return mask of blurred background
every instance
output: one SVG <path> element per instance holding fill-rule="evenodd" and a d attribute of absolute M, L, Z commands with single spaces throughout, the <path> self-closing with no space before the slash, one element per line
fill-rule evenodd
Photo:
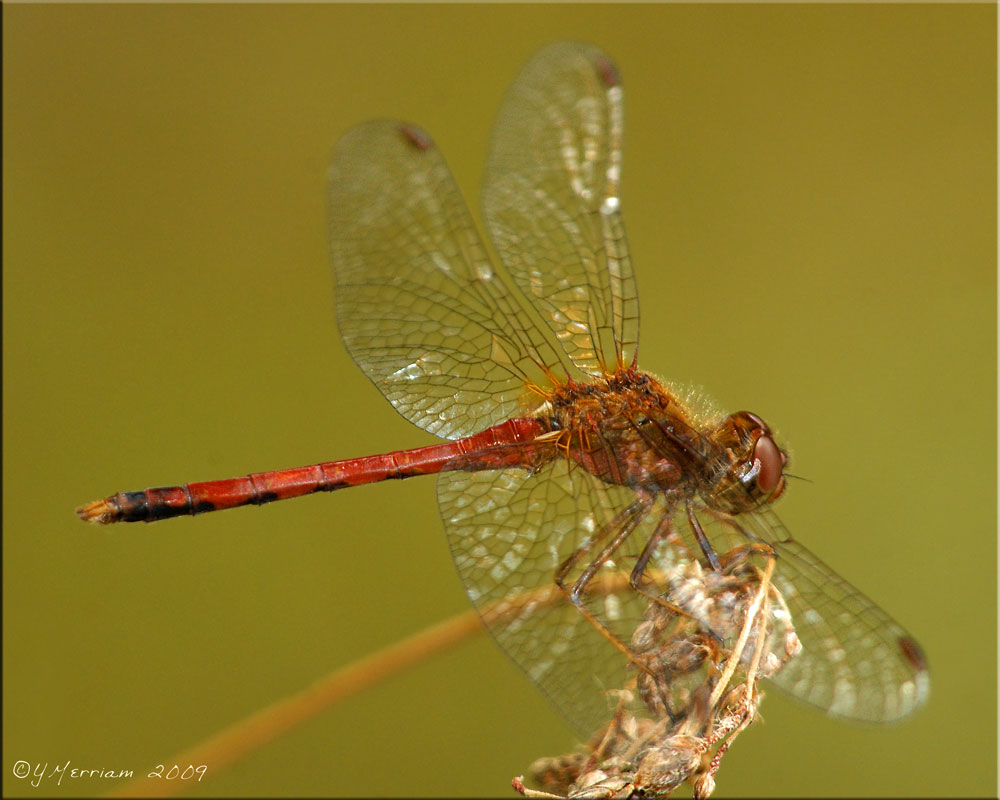
<path fill-rule="evenodd" d="M 779 510 L 794 535 L 899 619 L 924 646 L 932 669 L 928 707 L 903 724 L 875 729 L 831 720 L 772 689 L 763 704 L 763 722 L 742 735 L 722 764 L 716 796 L 989 795 L 996 791 L 996 7 L 989 5 L 569 6 L 46 6 L 6 5 L 3 10 L 4 795 L 99 795 L 119 784 L 86 778 L 32 786 L 12 776 L 15 761 L 144 772 L 232 722 L 349 662 L 467 608 L 436 511 L 434 479 L 406 481 L 149 526 L 98 528 L 77 521 L 75 506 L 120 490 L 225 477 L 428 444 L 434 439 L 401 419 L 349 359 L 337 334 L 326 239 L 324 174 L 333 142 L 348 126 L 376 116 L 412 119 L 435 136 L 474 210 L 492 119 L 507 85 L 537 48 L 557 38 L 593 40 L 618 62 L 626 87 L 625 210 L 642 306 L 641 366 L 670 380 L 703 385 L 725 409 L 749 408 L 770 422 L 792 453 L 793 483 Z M 565 754 L 577 744 L 573 732 L 490 640 L 483 636 L 341 705 L 195 788 L 194 795 L 513 795 L 508 782 L 539 756 Z"/>

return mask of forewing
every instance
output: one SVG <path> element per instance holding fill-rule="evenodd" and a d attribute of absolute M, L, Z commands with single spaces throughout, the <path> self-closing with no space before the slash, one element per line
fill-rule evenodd
<path fill-rule="evenodd" d="M 497 253 L 521 289 L 534 303 L 570 358 L 583 371 L 596 374 L 632 363 L 638 338 L 638 299 L 621 213 L 620 186 L 622 164 L 623 100 L 620 76 L 611 58 L 593 46 L 563 41 L 544 48 L 525 67 L 504 101 L 494 130 L 483 190 L 484 216 Z"/>
<path fill-rule="evenodd" d="M 798 698 L 836 716 L 868 722 L 889 722 L 905 717 L 925 702 L 929 691 L 929 678 L 924 658 L 914 639 L 887 613 L 792 538 L 773 510 L 767 507 L 737 517 L 713 519 L 707 509 L 698 512 L 713 545 L 721 552 L 746 542 L 736 525 L 753 540 L 770 544 L 777 557 L 773 580 L 790 611 L 792 624 L 803 649 L 775 674 L 772 681 Z"/>
<path fill-rule="evenodd" d="M 331 254 L 336 282 L 337 315 L 342 338 L 355 361 L 402 415 L 426 431 L 448 438 L 466 436 L 525 410 L 526 385 L 546 380 L 542 365 L 559 364 L 559 357 L 524 312 L 493 268 L 455 183 L 441 155 L 428 135 L 414 126 L 396 121 L 373 121 L 350 129 L 337 143 L 328 174 Z"/>

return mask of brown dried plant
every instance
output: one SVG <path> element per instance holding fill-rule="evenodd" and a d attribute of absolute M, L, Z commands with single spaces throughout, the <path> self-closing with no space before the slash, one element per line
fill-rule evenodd
<path fill-rule="evenodd" d="M 756 719 L 762 696 L 758 688 L 759 678 L 772 676 L 801 650 L 784 598 L 771 581 L 775 557 L 767 555 L 763 568 L 753 561 L 753 547 L 747 545 L 724 556 L 722 571 L 705 570 L 696 559 L 677 565 L 666 577 L 666 591 L 652 602 L 631 637 L 632 667 L 627 685 L 607 693 L 617 700 L 610 722 L 592 738 L 586 750 L 559 757 L 538 759 L 529 769 L 542 791 L 527 788 L 520 777 L 513 781 L 515 790 L 533 798 L 597 798 L 667 797 L 688 780 L 697 799 L 711 795 L 722 758 L 739 734 Z"/>

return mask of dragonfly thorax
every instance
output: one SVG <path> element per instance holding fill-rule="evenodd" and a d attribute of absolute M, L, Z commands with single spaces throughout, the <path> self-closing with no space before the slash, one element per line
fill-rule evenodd
<path fill-rule="evenodd" d="M 562 432 L 558 446 L 568 457 L 607 483 L 634 486 L 650 493 L 668 492 L 694 494 L 699 482 L 694 479 L 695 465 L 705 462 L 703 438 L 691 420 L 691 415 L 677 397 L 650 375 L 631 369 L 621 369 L 589 383 L 568 382 L 556 388 L 551 398 L 553 413 L 552 425 Z"/>
<path fill-rule="evenodd" d="M 677 395 L 650 375 L 631 369 L 621 369 L 588 383 L 567 382 L 556 388 L 550 399 L 553 412 L 549 425 L 561 432 L 557 445 L 567 457 L 607 483 L 629 485 L 649 493 L 669 493 L 680 498 L 699 495 L 707 505 L 725 513 L 741 513 L 779 496 L 784 488 L 783 468 L 788 459 L 775 443 L 766 424 L 750 412 L 739 412 L 712 424 L 702 424 Z"/>

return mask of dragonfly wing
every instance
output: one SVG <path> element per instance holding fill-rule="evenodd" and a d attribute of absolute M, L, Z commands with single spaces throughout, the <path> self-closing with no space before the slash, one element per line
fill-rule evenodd
<path fill-rule="evenodd" d="M 638 339 L 638 297 L 621 214 L 620 183 L 622 166 L 623 104 L 621 80 L 613 61 L 595 46 L 562 41 L 544 48 L 529 62 L 511 88 L 496 122 L 484 181 L 483 210 L 495 249 L 522 291 L 532 299 L 567 354 L 581 370 L 596 375 L 632 363 Z"/>
<path fill-rule="evenodd" d="M 438 479 L 438 500 L 454 561 L 470 598 L 497 642 L 585 736 L 609 720 L 617 699 L 612 690 L 624 687 L 635 673 L 625 656 L 553 584 L 557 572 L 577 550 L 592 545 L 564 578 L 564 586 L 571 587 L 604 546 L 627 526 L 633 529 L 607 562 L 598 569 L 582 598 L 584 608 L 616 640 L 629 645 L 650 608 L 649 601 L 631 588 L 628 577 L 654 531 L 669 532 L 654 549 L 644 571 L 643 588 L 682 606 L 685 581 L 694 558 L 708 571 L 685 514 L 661 495 L 644 502 L 634 488 L 607 484 L 563 459 L 555 459 L 538 470 L 462 471 L 443 472 Z M 714 550 L 721 556 L 747 550 L 748 543 L 767 543 L 777 555 L 773 579 L 802 648 L 785 662 L 769 680 L 798 698 L 836 716 L 870 722 L 889 722 L 908 715 L 925 701 L 930 687 L 926 664 L 916 643 L 892 618 L 793 539 L 770 509 L 728 518 L 701 507 L 695 513 Z M 757 552 L 752 560 L 762 569 L 766 559 Z"/>
<path fill-rule="evenodd" d="M 641 549 L 662 514 L 653 506 L 629 513 L 638 500 L 634 489 L 605 483 L 565 459 L 555 459 L 533 473 L 523 469 L 475 472 L 443 472 L 438 479 L 439 504 L 453 558 L 470 600 L 480 612 L 487 628 L 505 651 L 577 727 L 581 735 L 588 736 L 609 720 L 617 699 L 608 691 L 623 688 L 629 676 L 628 659 L 558 591 L 553 580 L 560 566 L 589 539 L 606 531 L 605 544 L 627 521 L 637 523 L 627 541 L 599 571 L 582 597 L 586 609 L 611 633 L 627 644 L 648 604 L 628 586 L 628 576 Z M 595 556 L 599 546 L 583 557 L 565 581 L 570 587 Z M 665 546 L 658 562 L 664 566 L 676 552 Z"/>
<path fill-rule="evenodd" d="M 773 581 L 785 601 L 802 649 L 775 674 L 771 681 L 798 698 L 835 716 L 869 722 L 889 722 L 905 717 L 925 702 L 930 689 L 926 662 L 915 640 L 887 613 L 792 538 L 773 510 L 765 507 L 748 514 L 712 520 L 707 510 L 699 516 L 713 545 L 721 552 L 746 540 L 729 522 L 734 522 L 753 540 L 762 541 L 773 547 L 777 557 Z"/>
<path fill-rule="evenodd" d="M 546 380 L 543 365 L 559 364 L 559 356 L 545 333 L 526 318 L 513 293 L 496 274 L 445 161 L 428 135 L 415 126 L 395 121 L 372 121 L 349 130 L 337 143 L 328 174 L 331 252 L 337 287 L 337 313 L 341 334 L 354 360 L 402 415 L 426 431 L 448 438 L 463 437 L 524 411 L 525 385 Z"/>

